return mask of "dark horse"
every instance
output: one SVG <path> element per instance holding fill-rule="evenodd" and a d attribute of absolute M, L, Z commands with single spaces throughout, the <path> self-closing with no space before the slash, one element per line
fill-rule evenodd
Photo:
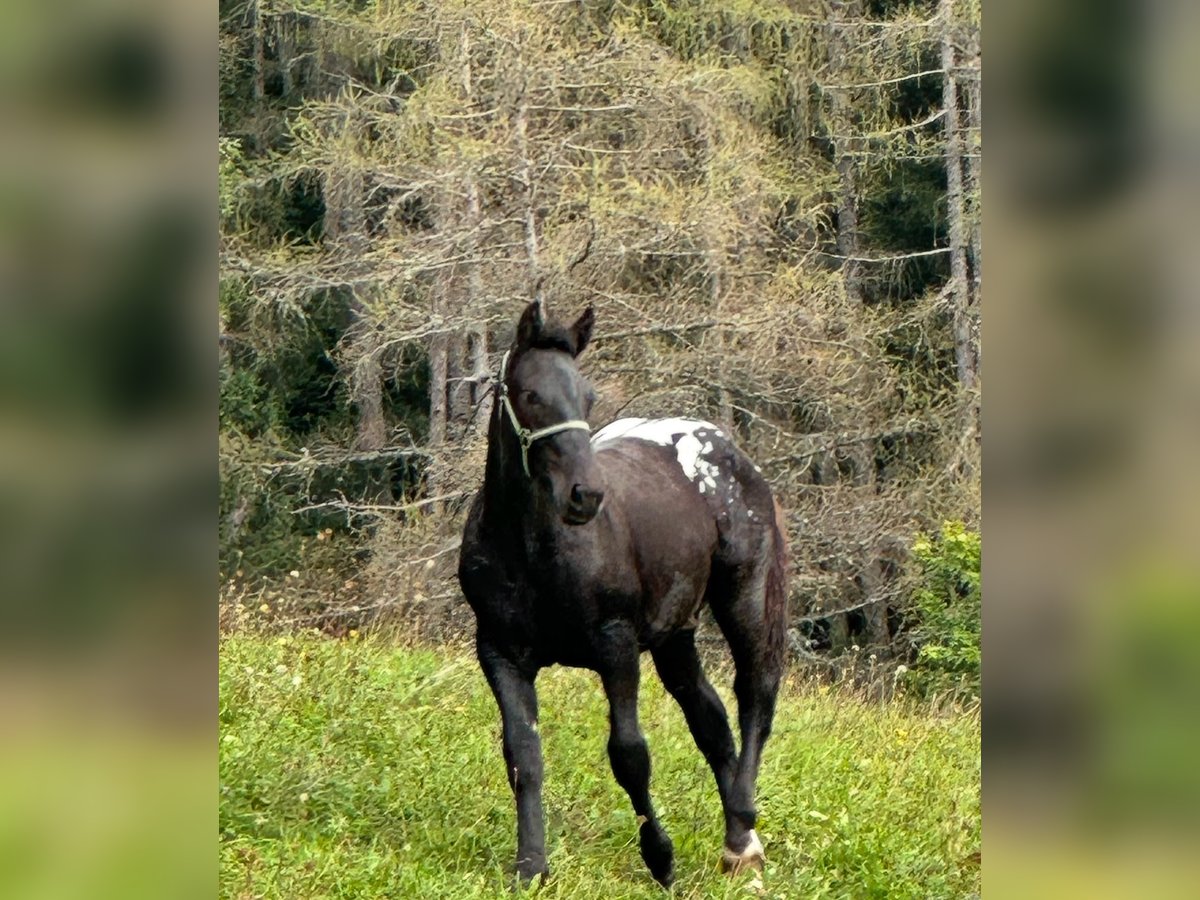
<path fill-rule="evenodd" d="M 715 426 L 702 421 L 621 419 L 591 436 L 586 420 L 595 396 L 575 364 L 591 335 L 594 317 L 590 307 L 569 327 L 544 322 L 540 302 L 526 308 L 495 387 L 484 484 L 471 505 L 461 548 L 459 579 L 477 618 L 477 657 L 500 708 L 507 775 L 516 800 L 518 829 L 517 872 L 524 881 L 548 872 L 541 795 L 543 772 L 535 681 L 538 670 L 555 663 L 597 671 L 611 707 L 608 752 L 616 779 L 629 796 L 639 820 L 641 855 L 655 878 L 666 886 L 673 880 L 673 844 L 657 818 L 649 794 L 650 759 L 638 721 L 639 654 L 648 648 L 665 687 L 681 706 L 695 741 L 714 772 L 725 818 L 724 868 L 763 867 L 763 848 L 756 834 L 755 786 L 762 748 L 770 732 L 784 661 L 785 609 L 785 541 L 780 511 L 762 474 Z M 698 613 L 707 602 L 732 651 L 742 743 L 738 755 L 724 706 L 702 670 L 694 642 Z"/>

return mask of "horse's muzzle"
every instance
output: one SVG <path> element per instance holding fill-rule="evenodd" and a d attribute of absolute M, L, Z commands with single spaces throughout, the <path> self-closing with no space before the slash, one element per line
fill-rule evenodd
<path fill-rule="evenodd" d="M 582 525 L 591 521 L 598 513 L 604 497 L 604 491 L 587 489 L 576 483 L 571 490 L 569 501 L 562 519 L 569 525 Z"/>

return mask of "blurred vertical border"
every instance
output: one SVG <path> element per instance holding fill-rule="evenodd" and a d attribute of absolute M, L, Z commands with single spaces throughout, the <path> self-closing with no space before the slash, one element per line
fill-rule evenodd
<path fill-rule="evenodd" d="M 215 895 L 216 745 L 215 511 L 216 507 L 216 4 L 15 1 L 5 6 L 0 29 L 0 509 L 0 895 L 7 897 L 210 897 Z"/>
<path fill-rule="evenodd" d="M 1200 193 L 1200 8 L 1196 3 L 1071 0 L 1054 4 L 1009 0 L 988 6 L 984 26 L 986 115 L 984 365 L 984 866 L 986 897 L 1193 897 L 1200 891 L 1200 766 L 1200 390 L 1200 228 L 1196 219 Z"/>

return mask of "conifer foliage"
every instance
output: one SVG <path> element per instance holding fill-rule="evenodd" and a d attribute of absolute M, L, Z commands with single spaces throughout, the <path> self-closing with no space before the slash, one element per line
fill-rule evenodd
<path fill-rule="evenodd" d="M 703 415 L 728 429 L 766 472 L 787 510 L 793 551 L 791 599 L 794 645 L 799 653 L 896 639 L 910 539 L 947 518 L 978 521 L 979 271 L 979 0 L 873 0 L 577 3 L 542 0 L 224 0 L 221 5 L 221 566 L 226 579 L 301 576 L 293 620 L 357 624 L 374 613 L 455 627 L 453 564 L 464 499 L 480 481 L 489 398 L 486 386 L 523 304 L 538 296 L 563 317 L 595 303 L 599 325 L 585 367 L 597 385 L 596 424 L 621 415 Z"/>

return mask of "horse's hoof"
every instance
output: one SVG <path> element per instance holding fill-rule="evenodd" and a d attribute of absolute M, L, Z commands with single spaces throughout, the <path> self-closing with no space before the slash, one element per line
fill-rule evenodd
<path fill-rule="evenodd" d="M 673 860 L 668 862 L 665 871 L 660 872 L 652 870 L 651 873 L 658 883 L 665 888 L 670 888 L 675 879 L 675 873 Z"/>
<path fill-rule="evenodd" d="M 652 875 L 663 887 L 670 887 L 674 880 L 673 845 L 668 835 L 658 826 L 643 822 L 640 832 L 641 855 Z"/>
<path fill-rule="evenodd" d="M 722 852 L 721 871 L 734 875 L 747 870 L 754 870 L 760 873 L 764 870 L 765 856 L 763 847 L 755 831 L 752 828 L 749 832 L 749 839 L 745 847 L 740 851 L 733 850 L 728 846 L 724 847 Z"/>
<path fill-rule="evenodd" d="M 547 882 L 550 876 L 549 869 L 544 864 L 540 867 L 517 867 L 517 889 L 522 890 L 537 890 Z"/>

